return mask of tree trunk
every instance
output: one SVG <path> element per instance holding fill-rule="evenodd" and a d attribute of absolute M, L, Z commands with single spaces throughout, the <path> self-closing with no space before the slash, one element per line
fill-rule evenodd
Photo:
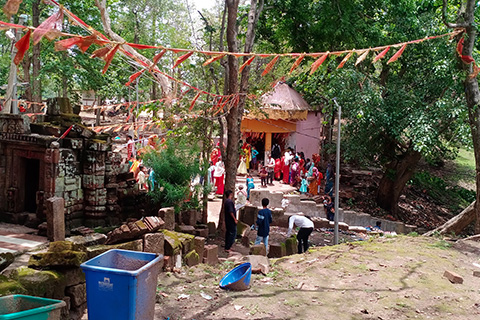
<path fill-rule="evenodd" d="M 42 101 L 42 96 L 40 76 L 41 63 L 40 58 L 40 49 L 41 41 L 39 43 L 33 46 L 32 53 L 32 83 L 31 81 L 32 89 L 32 101 L 39 103 L 43 102 Z M 32 4 L 32 22 L 34 27 L 38 27 L 40 23 L 40 6 L 41 0 L 35 0 Z"/>
<path fill-rule="evenodd" d="M 23 82 L 30 84 L 31 82 L 30 71 L 31 57 L 27 55 L 25 55 L 25 56 L 21 63 L 22 63 L 23 73 Z M 24 98 L 28 101 L 32 101 L 32 89 L 30 85 L 27 85 L 25 88 Z M 33 112 L 31 109 L 29 112 Z"/>
<path fill-rule="evenodd" d="M 476 203 L 480 203 L 480 115 L 480 111 L 478 104 L 480 101 L 480 92 L 478 84 L 477 76 L 472 76 L 474 63 L 465 63 L 459 59 L 459 64 L 461 68 L 465 73 L 464 86 L 468 112 L 474 150 L 476 169 Z M 462 1 L 457 14 L 457 23 L 453 24 L 446 21 L 446 14 L 448 6 L 448 0 L 443 0 L 443 15 L 444 23 L 450 28 L 464 28 L 466 32 L 464 40 L 462 55 L 472 57 L 476 39 L 476 30 L 477 26 L 475 20 L 476 0 L 470 0 Z M 474 209 L 476 222 L 475 223 L 475 233 L 480 233 L 480 206 L 475 205 Z"/>
<path fill-rule="evenodd" d="M 444 235 L 453 233 L 458 234 L 471 223 L 475 220 L 475 210 L 476 202 L 473 202 L 465 209 L 459 214 L 454 217 L 441 226 L 424 234 L 426 236 L 431 236 L 437 233 Z"/>
<path fill-rule="evenodd" d="M 392 213 L 392 215 L 397 216 L 398 212 L 398 201 L 407 181 L 412 177 L 417 164 L 421 158 L 421 153 L 416 151 L 410 150 L 399 158 L 387 164 L 385 172 L 379 184 L 379 187 L 377 191 L 377 204 L 382 208 Z"/>

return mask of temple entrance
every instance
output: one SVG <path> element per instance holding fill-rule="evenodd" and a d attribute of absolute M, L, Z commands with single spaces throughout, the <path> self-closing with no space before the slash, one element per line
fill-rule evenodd
<path fill-rule="evenodd" d="M 40 167 L 40 159 L 32 159 L 22 158 L 22 162 L 24 163 L 25 172 L 24 183 L 25 188 L 24 197 L 24 211 L 32 213 L 36 213 L 37 209 L 36 196 L 39 189 Z"/>

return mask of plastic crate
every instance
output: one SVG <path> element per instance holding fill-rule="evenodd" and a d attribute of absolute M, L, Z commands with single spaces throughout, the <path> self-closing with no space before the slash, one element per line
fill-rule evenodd
<path fill-rule="evenodd" d="M 86 276 L 88 320 L 104 320 L 108 319 L 125 320 L 154 320 L 155 299 L 157 279 L 160 267 L 160 263 L 164 256 L 151 253 L 114 249 L 106 252 L 82 264 L 81 267 Z"/>
<path fill-rule="evenodd" d="M 61 308 L 67 304 L 64 301 L 24 295 L 10 295 L 8 296 L 0 297 L 0 319 L 11 319 L 34 320 L 61 320 Z"/>

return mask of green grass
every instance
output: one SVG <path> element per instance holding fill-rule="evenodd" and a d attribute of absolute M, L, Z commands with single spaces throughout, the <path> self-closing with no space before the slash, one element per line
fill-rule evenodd
<path fill-rule="evenodd" d="M 456 168 L 455 172 L 452 172 L 450 179 L 454 181 L 463 181 L 470 184 L 475 184 L 475 161 L 474 154 L 473 150 L 460 149 L 456 158 L 454 161 Z"/>

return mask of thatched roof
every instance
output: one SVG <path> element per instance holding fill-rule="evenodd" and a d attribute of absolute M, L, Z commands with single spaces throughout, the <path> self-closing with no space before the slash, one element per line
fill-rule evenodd
<path fill-rule="evenodd" d="M 261 102 L 262 106 L 260 111 L 250 113 L 246 118 L 261 118 L 293 120 L 306 120 L 308 111 L 312 110 L 309 104 L 303 99 L 301 95 L 287 84 L 283 82 L 278 82 L 276 86 L 269 92 L 260 97 L 259 101 Z"/>

